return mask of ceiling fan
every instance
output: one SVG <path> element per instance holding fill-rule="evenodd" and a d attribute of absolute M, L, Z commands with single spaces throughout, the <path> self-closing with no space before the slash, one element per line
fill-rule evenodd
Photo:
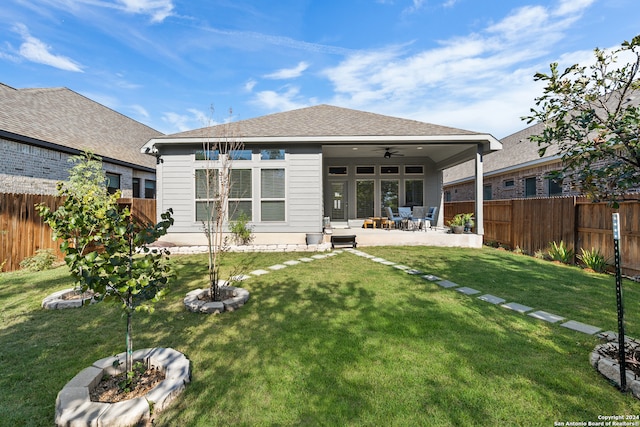
<path fill-rule="evenodd" d="M 396 148 L 394 147 L 388 147 L 384 148 L 380 148 L 377 150 L 381 151 L 385 151 L 384 152 L 383 158 L 388 159 L 394 156 L 398 157 L 399 156 L 405 156 L 398 151 L 394 149 Z"/>

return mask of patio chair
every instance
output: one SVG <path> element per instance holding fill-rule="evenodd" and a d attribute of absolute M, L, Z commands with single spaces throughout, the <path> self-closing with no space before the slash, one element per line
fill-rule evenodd
<path fill-rule="evenodd" d="M 438 218 L 436 218 L 438 207 L 429 207 L 427 213 L 424 217 L 425 227 L 427 223 L 429 224 L 429 228 L 433 228 L 433 223 Z"/>
<path fill-rule="evenodd" d="M 396 228 L 399 228 L 402 220 L 402 217 L 397 214 L 394 214 L 391 208 L 392 207 L 385 207 L 384 209 L 387 215 L 388 220 L 389 222 L 393 222 Z"/>
<path fill-rule="evenodd" d="M 398 210 L 399 215 L 401 219 L 401 223 L 403 228 L 405 229 L 409 229 L 409 226 L 412 225 L 411 221 L 412 217 L 411 212 L 411 208 L 409 207 L 399 207 Z"/>
<path fill-rule="evenodd" d="M 422 229 L 424 226 L 423 222 L 426 214 L 426 210 L 425 207 L 421 206 L 414 206 L 413 208 L 412 215 L 412 219 L 414 223 L 414 227 L 418 229 Z"/>

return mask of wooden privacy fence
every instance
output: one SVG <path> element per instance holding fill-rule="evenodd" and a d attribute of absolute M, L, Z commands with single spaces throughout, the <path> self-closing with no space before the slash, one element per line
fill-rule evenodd
<path fill-rule="evenodd" d="M 52 241 L 52 232 L 49 226 L 43 222 L 34 206 L 41 203 L 55 209 L 62 204 L 62 198 L 51 195 L 42 195 L 22 194 L 0 193 L 0 267 L 0 271 L 13 271 L 19 269 L 19 264 L 23 259 L 33 255 L 40 249 L 53 249 L 58 259 L 62 259 L 63 254 L 59 251 L 59 242 Z M 156 223 L 156 199 L 120 199 L 118 203 L 122 206 L 127 206 L 131 209 L 134 219 L 143 223 Z"/>
<path fill-rule="evenodd" d="M 621 263 L 624 274 L 635 276 L 640 274 L 640 200 L 632 200 L 621 202 L 618 209 L 614 209 L 605 203 L 594 203 L 584 198 L 572 197 L 540 198 L 484 201 L 484 243 L 496 242 L 513 249 L 517 247 L 530 254 L 548 248 L 549 243 L 562 241 L 579 254 L 582 247 L 586 250 L 597 249 L 613 263 L 612 213 L 619 212 L 621 224 Z M 475 202 L 446 202 L 444 212 L 445 225 L 456 213 L 474 212 Z"/>

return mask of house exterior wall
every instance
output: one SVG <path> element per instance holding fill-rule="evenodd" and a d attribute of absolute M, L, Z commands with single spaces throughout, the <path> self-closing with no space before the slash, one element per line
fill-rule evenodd
<path fill-rule="evenodd" d="M 546 177 L 550 172 L 558 170 L 561 166 L 559 161 L 555 161 L 539 166 L 514 169 L 504 173 L 498 174 L 485 175 L 483 179 L 484 188 L 491 186 L 491 199 L 485 197 L 485 200 L 493 200 L 532 197 L 569 196 L 579 195 L 567 183 L 562 184 L 562 194 L 550 194 L 549 189 L 549 181 Z M 466 180 L 466 181 L 445 185 L 444 190 L 444 195 L 445 201 L 467 201 L 475 199 L 475 185 L 473 180 Z M 528 178 L 535 178 L 535 194 L 531 195 L 527 195 L 525 189 L 525 183 Z"/>
<path fill-rule="evenodd" d="M 347 213 L 348 219 L 359 219 L 357 213 L 357 198 L 356 183 L 360 180 L 373 180 L 375 197 L 374 216 L 386 216 L 381 202 L 380 185 L 380 180 L 398 180 L 399 184 L 399 206 L 405 206 L 407 201 L 405 199 L 405 183 L 409 180 L 423 180 L 423 206 L 438 206 L 438 218 L 442 209 L 442 172 L 436 168 L 432 160 L 427 158 L 406 157 L 389 159 L 377 158 L 351 158 L 347 159 L 329 158 L 324 158 L 324 187 L 327 193 L 324 202 L 325 216 L 330 216 L 332 199 L 330 192 L 331 182 L 342 181 L 347 181 Z M 358 175 L 355 170 L 359 166 L 374 166 L 374 174 Z M 347 166 L 347 175 L 330 175 L 329 168 L 338 166 L 342 167 Z M 405 174 L 405 166 L 423 166 L 423 174 Z M 382 174 L 380 166 L 398 166 L 399 174 Z"/>
<path fill-rule="evenodd" d="M 57 194 L 57 182 L 67 180 L 69 175 L 69 170 L 72 165 L 69 162 L 70 154 L 46 148 L 0 138 L 0 188 L 2 192 L 8 193 L 31 194 Z M 119 165 L 103 162 L 103 169 L 107 172 L 119 174 L 121 178 L 122 197 L 131 198 L 133 194 L 132 189 L 132 180 L 134 176 L 140 178 L 142 187 L 147 180 L 155 181 L 155 174 L 149 172 L 135 171 L 131 168 Z M 145 197 L 143 191 L 140 197 Z"/>
<path fill-rule="evenodd" d="M 260 147 L 244 147 L 253 151 L 252 160 L 233 160 L 232 170 L 251 169 L 252 189 L 251 200 L 253 217 L 250 223 L 254 233 L 309 233 L 322 231 L 322 161 L 321 148 L 310 146 L 281 145 L 286 151 L 285 160 L 260 160 Z M 165 240 L 179 242 L 183 244 L 201 244 L 204 236 L 203 222 L 196 220 L 196 206 L 195 175 L 197 169 L 216 168 L 217 161 L 196 160 L 196 151 L 203 149 L 201 144 L 164 146 L 162 150 L 162 160 L 157 169 L 158 215 L 170 208 L 173 210 L 174 225 L 169 229 L 169 236 Z M 285 220 L 272 222 L 260 221 L 259 214 L 261 200 L 260 189 L 261 169 L 275 169 L 285 170 Z M 288 241 L 284 236 L 282 241 Z"/>

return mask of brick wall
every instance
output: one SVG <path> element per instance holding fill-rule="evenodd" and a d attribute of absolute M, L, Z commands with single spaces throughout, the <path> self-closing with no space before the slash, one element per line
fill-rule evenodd
<path fill-rule="evenodd" d="M 548 181 L 545 177 L 548 173 L 559 169 L 559 163 L 550 163 L 541 166 L 525 169 L 512 171 L 498 175 L 494 175 L 484 178 L 484 186 L 491 186 L 492 199 L 496 200 L 522 198 L 526 197 L 525 184 L 527 178 L 535 178 L 536 194 L 527 196 L 530 197 L 549 197 L 549 185 Z M 475 185 L 474 181 L 469 181 L 464 183 L 449 185 L 445 185 L 445 200 L 450 201 L 466 201 L 475 199 Z M 562 187 L 562 196 L 571 196 L 578 195 L 566 182 Z M 513 185 L 509 185 L 512 181 Z"/>
<path fill-rule="evenodd" d="M 0 191 L 7 193 L 55 195 L 57 182 L 67 180 L 70 166 L 69 159 L 71 155 L 57 151 L 8 140 L 0 139 L 0 181 Z M 128 167 L 104 162 L 103 166 L 106 172 L 120 174 L 120 182 L 123 198 L 133 198 L 132 185 L 133 175 L 141 179 L 142 193 L 139 197 L 144 197 L 144 180 L 155 180 L 155 173 L 136 171 Z"/>

